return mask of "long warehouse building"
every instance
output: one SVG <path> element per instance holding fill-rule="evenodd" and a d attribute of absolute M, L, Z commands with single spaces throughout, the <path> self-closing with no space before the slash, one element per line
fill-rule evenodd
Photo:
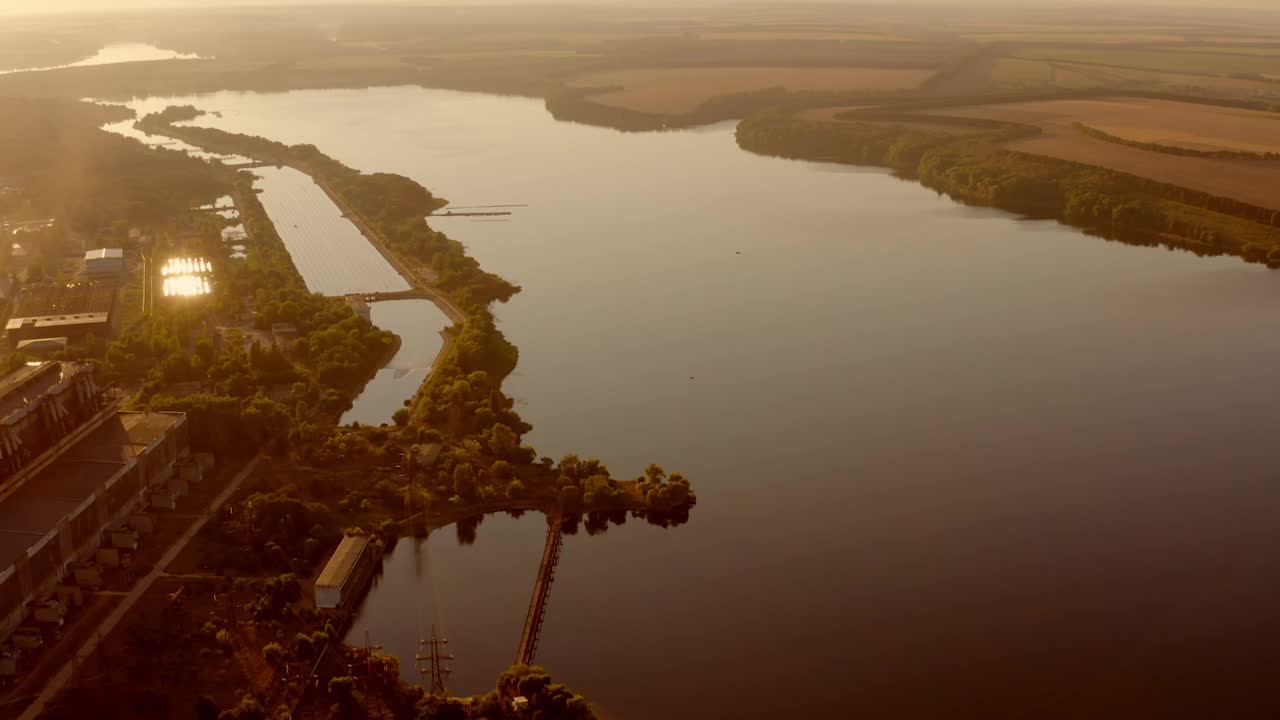
<path fill-rule="evenodd" d="M 360 595 L 377 566 L 378 559 L 368 535 L 346 535 L 336 549 L 317 579 L 314 588 L 316 608 L 335 609 L 347 607 Z"/>
<path fill-rule="evenodd" d="M 178 460 L 189 453 L 186 416 L 181 413 L 118 412 L 102 398 L 87 368 L 47 362 L 36 370 L 27 367 L 0 381 L 0 407 L 10 411 L 0 424 L 18 414 L 57 419 L 54 443 L 41 433 L 31 437 L 44 439 L 22 455 L 20 467 L 7 466 L 8 476 L 0 489 L 0 639 L 5 638 L 28 618 L 29 606 L 50 596 L 71 571 L 71 565 L 91 559 L 102 543 L 105 531 L 120 526 L 145 504 L 150 490 L 164 485 L 175 476 Z M 88 389 L 95 393 L 77 412 L 40 410 L 50 403 L 64 403 Z M 65 380 L 51 382 L 55 372 Z M 79 419 L 73 426 L 68 418 Z M 33 376 L 43 380 L 33 384 Z"/>

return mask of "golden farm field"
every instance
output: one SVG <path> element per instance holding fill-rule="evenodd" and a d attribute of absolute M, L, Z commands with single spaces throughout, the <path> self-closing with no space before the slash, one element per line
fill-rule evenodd
<path fill-rule="evenodd" d="M 1070 126 L 1078 122 L 1124 139 L 1204 151 L 1280 152 L 1280 114 L 1276 114 L 1203 104 L 1136 98 L 1060 100 L 1000 105 L 975 109 L 978 113 L 993 114 L 1000 119 L 1043 126 L 1056 125 Z"/>
<path fill-rule="evenodd" d="M 1167 50 L 1154 50 L 1100 47 L 1096 48 L 1026 48 L 1017 51 L 1016 56 L 1028 59 L 1037 59 L 1192 74 L 1216 74 L 1267 73 L 1280 72 L 1280 58 L 1270 56 L 1227 53 L 1190 52 Z"/>
<path fill-rule="evenodd" d="M 1197 148 L 1280 152 L 1280 115 L 1197 104 L 1139 99 L 1111 99 L 1107 100 L 1063 100 L 952 108 L 935 111 L 936 115 L 988 119 L 1040 126 L 1044 134 L 1009 143 L 1010 149 L 1104 167 L 1266 207 L 1280 208 L 1280 196 L 1274 189 L 1280 186 L 1280 162 L 1181 156 L 1130 147 L 1087 136 L 1072 126 L 1078 122 L 1127 139 L 1162 144 L 1188 144 L 1193 138 Z"/>
<path fill-rule="evenodd" d="M 1142 90 L 1162 89 L 1177 93 L 1204 94 L 1232 98 L 1248 98 L 1268 100 L 1280 100 L 1280 84 L 1240 77 L 1201 75 L 1102 66 L 1053 62 L 1061 70 L 1071 71 L 1100 80 L 1103 86 L 1121 88 L 1127 87 Z"/>
<path fill-rule="evenodd" d="M 1069 67 L 1047 61 L 1022 59 L 1011 57 L 1004 57 L 997 60 L 991 71 L 991 80 L 997 87 L 1008 88 L 1041 87 L 1050 86 L 1071 89 L 1092 88 L 1109 84 L 1108 78 L 1087 67 Z"/>
<path fill-rule="evenodd" d="M 909 129 L 936 135 L 958 136 L 983 133 L 983 128 L 978 126 L 969 126 L 947 122 L 938 122 L 925 115 L 916 116 L 910 119 L 883 119 L 872 117 L 845 117 L 846 114 L 861 110 L 874 109 L 873 106 L 837 106 L 803 110 L 796 115 L 805 121 L 827 123 L 844 123 L 851 122 Z"/>
<path fill-rule="evenodd" d="M 790 91 L 892 91 L 916 88 L 933 74 L 932 70 L 910 69 L 820 67 L 701 67 L 697 68 L 657 68 L 604 71 L 575 77 L 570 81 L 573 87 L 618 87 L 622 88 L 594 96 L 593 100 L 604 105 L 657 114 L 678 114 L 691 112 L 714 97 L 762 90 L 781 86 Z"/>
<path fill-rule="evenodd" d="M 1075 43 L 1105 45 L 1125 45 L 1182 42 L 1183 36 L 1179 34 L 1143 32 L 1140 31 L 1128 32 L 1123 31 L 1107 32 L 1067 31 L 1043 32 L 1006 31 L 994 32 L 965 33 L 963 37 L 981 42 L 1025 43 L 1029 42 L 1050 43 Z"/>

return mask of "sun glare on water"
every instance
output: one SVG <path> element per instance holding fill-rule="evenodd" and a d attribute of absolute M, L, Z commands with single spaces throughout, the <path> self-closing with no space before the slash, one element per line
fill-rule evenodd
<path fill-rule="evenodd" d="M 211 285 L 208 274 L 212 272 L 212 265 L 204 258 L 170 258 L 161 269 L 163 293 L 165 297 L 208 295 L 211 291 Z"/>

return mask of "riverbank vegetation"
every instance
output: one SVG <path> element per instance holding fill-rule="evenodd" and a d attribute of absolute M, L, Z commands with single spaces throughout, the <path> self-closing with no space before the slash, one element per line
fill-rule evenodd
<path fill-rule="evenodd" d="M 500 500 L 558 500 L 572 511 L 627 509 L 668 513 L 692 500 L 686 479 L 658 474 L 642 488 L 623 486 L 597 461 L 581 462 L 572 454 L 557 464 L 549 460 L 535 464 L 536 450 L 521 444 L 521 438 L 532 428 L 514 411 L 514 401 L 502 392 L 501 384 L 517 365 L 518 352 L 497 327 L 490 304 L 508 299 L 520 289 L 481 268 L 460 243 L 429 227 L 425 216 L 445 204 L 416 182 L 400 176 L 382 173 L 364 174 L 347 167 L 308 145 L 289 146 L 270 140 L 206 128 L 172 124 L 197 118 L 202 111 L 189 106 L 168 108 L 140 119 L 138 129 L 177 138 L 208 150 L 238 154 L 292 166 L 312 174 L 319 183 L 329 188 L 415 272 L 414 285 L 443 291 L 464 320 L 449 329 L 453 342 L 399 420 L 395 438 L 383 433 L 382 448 L 372 445 L 367 430 L 338 431 L 321 444 L 306 444 L 305 458 L 312 463 L 333 464 L 384 452 L 389 441 L 439 443 L 443 449 L 423 488 L 423 502 L 485 508 Z"/>
<path fill-rule="evenodd" d="M 801 159 L 884 166 L 966 203 L 1000 208 L 1032 217 L 1056 219 L 1106 237 L 1140 245 L 1160 245 L 1188 250 L 1203 255 L 1234 254 L 1249 261 L 1280 268 L 1280 212 L 1111 170 L 1003 149 L 999 144 L 1038 130 L 1009 124 L 979 136 L 955 136 L 930 132 L 873 116 L 864 121 L 810 122 L 784 112 L 765 112 L 741 122 L 736 133 L 739 145 L 753 152 Z"/>
<path fill-rule="evenodd" d="M 150 251 L 155 258 L 191 255 L 208 258 L 216 265 L 211 296 L 156 298 L 154 308 L 105 349 L 104 377 L 140 388 L 131 402 L 135 407 L 188 412 L 196 447 L 221 450 L 260 446 L 282 452 L 291 447 L 302 454 L 325 441 L 331 428 L 396 341 L 392 334 L 375 328 L 340 299 L 310 294 L 253 191 L 248 177 L 235 178 L 241 220 L 248 231 L 245 260 L 232 260 L 219 232 L 221 224 L 212 216 L 201 217 L 199 232 L 180 241 L 160 237 Z M 270 330 L 275 323 L 287 323 L 297 338 L 276 339 Z"/>
<path fill-rule="evenodd" d="M 192 106 L 170 107 L 142 118 L 137 124 L 138 129 L 179 139 L 210 151 L 244 155 L 267 163 L 291 166 L 309 174 L 338 194 L 366 221 L 376 226 L 381 235 L 400 253 L 420 261 L 430 270 L 435 285 L 446 291 L 459 306 L 469 308 L 509 299 L 519 288 L 481 268 L 460 243 L 429 227 L 425 216 L 446 204 L 416 182 L 402 176 L 385 173 L 361 173 L 331 158 L 312 145 L 288 145 L 263 138 L 226 132 L 218 129 L 172 124 L 197 118 L 204 113 Z"/>
<path fill-rule="evenodd" d="M 497 328 L 490 304 L 508 298 L 519 289 L 482 270 L 459 243 L 428 227 L 424 216 L 443 204 L 415 182 L 392 175 L 365 175 L 337 163 L 310 146 L 293 147 L 206 129 L 170 126 L 167 121 L 193 117 L 193 109 L 177 109 L 146 119 L 138 125 L 203 147 L 288 164 L 311 173 L 359 224 L 377 235 L 414 274 L 413 285 L 443 294 L 462 319 L 451 328 L 451 347 L 393 427 L 336 427 L 335 420 L 370 363 L 381 361 L 386 338 L 337 300 L 307 293 L 245 175 L 236 179 L 241 215 L 249 234 L 248 258 L 209 301 L 226 318 L 253 309 L 253 333 L 266 332 L 277 321 L 294 324 L 300 339 L 271 348 L 233 342 L 189 370 L 215 381 L 211 391 L 180 397 L 168 393 L 188 372 L 182 361 L 181 328 L 153 329 L 147 340 L 174 358 L 154 370 L 137 403 L 192 412 L 192 432 L 224 447 L 246 444 L 291 456 L 227 505 L 222 522 L 209 525 L 177 570 L 242 578 L 238 615 L 252 619 L 251 637 L 227 623 L 211 623 L 201 641 L 215 647 L 238 643 L 246 662 L 267 664 L 276 674 L 246 677 L 239 705 L 220 697 L 218 707 L 249 717 L 287 698 L 321 645 L 346 658 L 359 651 L 336 643 L 346 623 L 310 609 L 296 583 L 307 583 L 344 531 L 372 533 L 378 547 L 390 546 L 401 534 L 428 532 L 454 523 L 460 542 L 473 542 L 484 513 L 538 511 L 563 518 L 565 532 L 599 533 L 634 516 L 663 527 L 686 523 L 694 498 L 688 479 L 653 465 L 637 480 L 618 480 L 601 461 L 569 455 L 555 463 L 521 442 L 529 428 L 500 387 L 517 363 L 518 353 Z M 389 671 L 379 681 L 343 674 L 324 677 L 332 692 L 319 700 L 353 710 L 366 701 L 401 707 L 416 696 Z M 585 701 L 536 670 L 523 668 L 501 681 L 529 692 L 530 707 L 555 717 L 594 717 Z M 461 701 L 425 698 L 417 691 L 419 717 L 450 717 Z M 470 700 L 503 713 L 507 698 L 493 693 Z M 116 361 L 141 347 L 141 337 L 107 352 Z M 195 339 L 192 354 L 209 351 Z"/>

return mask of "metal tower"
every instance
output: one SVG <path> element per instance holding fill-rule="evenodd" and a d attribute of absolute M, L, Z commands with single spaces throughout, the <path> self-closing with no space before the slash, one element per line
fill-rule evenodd
<path fill-rule="evenodd" d="M 425 680 L 429 672 L 430 678 L 430 694 L 442 696 L 446 694 L 445 677 L 452 673 L 451 668 L 443 665 L 444 661 L 453 661 L 454 655 L 442 653 L 443 646 L 448 645 L 448 639 L 437 639 L 434 625 L 432 625 L 431 640 L 419 640 L 419 651 L 416 657 L 418 672 Z"/>

